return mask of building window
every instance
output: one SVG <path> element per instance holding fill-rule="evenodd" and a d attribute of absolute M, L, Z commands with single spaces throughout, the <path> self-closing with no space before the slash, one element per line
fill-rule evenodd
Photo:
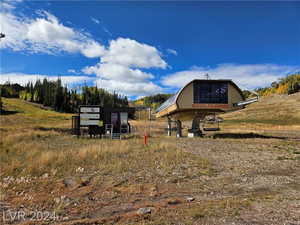
<path fill-rule="evenodd" d="M 203 81 L 195 81 L 193 85 L 194 91 L 194 103 L 212 103 L 227 104 L 228 102 L 228 84 L 227 82 L 223 82 Z"/>

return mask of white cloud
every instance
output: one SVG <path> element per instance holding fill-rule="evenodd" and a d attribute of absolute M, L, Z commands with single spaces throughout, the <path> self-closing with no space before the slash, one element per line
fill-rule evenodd
<path fill-rule="evenodd" d="M 162 88 L 150 81 L 155 75 L 141 70 L 143 69 L 156 68 L 165 69 L 169 66 L 163 59 L 160 51 L 153 46 L 127 38 L 119 38 L 110 41 L 109 45 L 106 47 L 91 38 L 91 35 L 76 29 L 69 24 L 65 25 L 56 17 L 48 12 L 39 10 L 33 18 L 26 17 L 15 13 L 13 4 L 10 6 L 6 6 L 6 10 L 0 10 L 1 31 L 6 34 L 6 38 L 0 41 L 0 48 L 8 48 L 14 51 L 26 51 L 32 53 L 37 53 L 56 54 L 64 52 L 71 53 L 80 53 L 87 57 L 99 57 L 99 63 L 93 66 L 87 67 L 82 70 L 87 74 L 93 74 L 97 75 L 98 83 L 106 84 L 103 87 L 111 91 L 117 91 L 124 94 L 133 95 L 144 95 L 153 94 L 162 90 Z M 23 84 L 29 80 L 34 81 L 38 78 L 44 78 L 55 79 L 51 76 L 14 73 L 15 74 L 2 74 L 1 82 L 9 80 Z M 69 82 L 78 82 L 91 79 L 89 76 L 61 76 L 62 80 L 69 79 Z M 91 17 L 92 21 L 97 24 L 103 24 L 98 19 Z M 112 34 L 102 25 L 102 29 L 111 36 Z M 79 73 L 71 69 L 67 72 L 77 74 Z M 8 0 L 3 1 L 8 2 Z"/>
<path fill-rule="evenodd" d="M 100 62 L 105 63 L 117 64 L 130 67 L 143 68 L 152 68 L 152 67 L 165 69 L 167 67 L 167 63 L 161 58 L 161 53 L 154 47 L 146 44 L 140 43 L 134 40 L 126 38 L 120 38 L 111 41 L 106 53 L 102 57 Z"/>
<path fill-rule="evenodd" d="M 55 76 L 44 75 L 36 74 L 13 73 L 8 73 L 4 74 L 0 74 L 0 83 L 3 84 L 7 82 L 13 83 L 17 83 L 21 85 L 25 85 L 29 82 L 31 82 L 35 83 L 38 79 L 43 80 L 45 77 L 49 80 L 56 80 L 60 78 L 63 84 L 66 85 L 70 85 L 80 83 L 87 81 L 93 81 L 94 78 L 86 76 L 63 76 L 59 75 Z"/>
<path fill-rule="evenodd" d="M 130 82 L 137 82 L 152 78 L 154 77 L 152 74 L 143 72 L 141 70 L 137 69 L 132 69 L 128 67 L 122 65 L 105 63 L 100 63 L 96 65 L 91 67 L 87 67 L 83 69 L 83 72 L 87 74 L 96 74 L 98 77 L 108 79 L 123 81 Z"/>
<path fill-rule="evenodd" d="M 6 10 L 10 11 L 11 10 L 15 9 L 16 6 L 14 6 L 18 3 L 24 1 L 22 0 L 2 0 L 0 3 L 1 9 L 5 11 Z"/>
<path fill-rule="evenodd" d="M 176 56 L 178 55 L 177 51 L 173 49 L 166 49 L 166 51 L 170 54 L 172 54 Z"/>
<path fill-rule="evenodd" d="M 40 42 L 46 42 L 44 43 L 55 41 L 67 40 L 72 38 L 75 34 L 75 32 L 70 28 L 63 25 L 59 23 L 58 19 L 54 16 L 46 12 L 45 12 L 41 15 L 46 15 L 46 18 L 38 18 L 28 24 L 28 27 L 27 38 L 33 41 Z"/>
<path fill-rule="evenodd" d="M 23 21 L 18 18 L 15 16 L 9 13 L 0 13 L 0 26 L 1 32 L 2 32 L 6 35 L 5 38 L 1 39 L 0 44 L 0 48 L 10 48 L 14 50 L 14 51 L 18 51 L 22 49 L 26 48 L 26 43 L 25 43 L 23 38 L 26 34 L 26 26 Z"/>
<path fill-rule="evenodd" d="M 97 79 L 96 82 L 97 86 L 101 88 L 107 89 L 109 91 L 115 91 L 121 94 L 132 96 L 137 96 L 142 94 L 145 95 L 152 95 L 162 91 L 163 89 L 159 86 L 151 82 L 144 81 L 140 82 L 130 82 L 114 80 Z"/>
<path fill-rule="evenodd" d="M 53 15 L 44 11 L 40 11 L 35 19 L 29 19 L 23 16 L 17 16 L 10 11 L 0 11 L 1 31 L 6 34 L 5 38 L 0 41 L 0 48 L 9 48 L 15 51 L 21 51 L 25 50 L 34 53 L 39 53 L 56 54 L 61 52 L 76 53 L 78 52 L 87 57 L 98 57 L 102 56 L 105 50 L 104 46 L 90 38 L 88 34 L 83 33 L 73 28 L 64 25 Z"/>
<path fill-rule="evenodd" d="M 98 79 L 96 82 L 98 86 L 105 88 L 110 91 L 115 91 L 129 95 L 147 95 L 157 93 L 163 89 L 149 80 L 154 78 L 153 74 L 142 71 L 141 69 L 156 68 L 161 68 L 165 69 L 167 67 L 167 63 L 162 59 L 161 54 L 155 47 L 141 43 L 131 39 L 119 38 L 115 40 L 112 40 L 102 57 L 100 58 L 100 62 L 94 66 L 86 67 L 82 70 L 85 74 L 96 74 Z"/>
<path fill-rule="evenodd" d="M 68 69 L 67 71 L 68 73 L 79 74 L 79 72 L 78 72 L 74 69 Z"/>
<path fill-rule="evenodd" d="M 100 24 L 100 21 L 97 19 L 93 17 L 91 17 L 91 19 L 94 23 L 99 24 Z"/>
<path fill-rule="evenodd" d="M 292 66 L 281 65 L 271 64 L 220 64 L 214 68 L 197 67 L 193 67 L 189 70 L 179 72 L 165 76 L 162 80 L 162 84 L 172 87 L 182 87 L 187 83 L 194 79 L 205 79 L 205 74 L 208 73 L 211 79 L 230 79 L 237 83 L 242 89 L 253 89 L 259 87 L 263 87 L 268 86 L 271 82 L 275 81 L 279 78 L 284 76 L 289 73 L 299 71 L 300 67 Z"/>
<path fill-rule="evenodd" d="M 99 57 L 103 55 L 105 51 L 105 47 L 101 45 L 97 42 L 90 40 L 87 41 L 87 42 L 81 45 L 81 53 L 87 57 L 92 58 Z"/>
<path fill-rule="evenodd" d="M 1 1 L 1 6 L 2 10 L 11 10 L 15 8 L 14 5 L 7 3 L 9 2 L 4 1 L 2 3 Z"/>

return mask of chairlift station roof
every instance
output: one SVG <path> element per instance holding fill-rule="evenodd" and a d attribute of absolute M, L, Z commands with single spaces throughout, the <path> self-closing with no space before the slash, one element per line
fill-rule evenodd
<path fill-rule="evenodd" d="M 165 101 L 156 111 L 156 118 L 167 117 L 173 117 L 177 119 L 184 120 L 189 120 L 193 118 L 197 114 L 202 114 L 219 113 L 241 109 L 241 107 L 236 104 L 244 100 L 243 94 L 241 90 L 232 80 L 226 79 L 215 80 L 199 79 L 195 79 L 187 84 L 182 88 L 175 94 Z"/>

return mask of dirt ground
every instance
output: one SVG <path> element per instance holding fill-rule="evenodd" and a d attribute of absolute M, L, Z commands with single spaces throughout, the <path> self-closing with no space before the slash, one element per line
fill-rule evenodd
<path fill-rule="evenodd" d="M 8 115 L 1 123 L 2 134 L 1 145 L 1 165 L 0 200 L 1 224 L 64 224 L 68 225 L 83 224 L 119 224 L 220 225 L 300 225 L 300 132 L 294 127 L 289 131 L 287 127 L 261 130 L 259 125 L 247 128 L 222 125 L 221 131 L 207 134 L 202 138 L 178 138 L 165 136 L 165 122 L 132 122 L 135 133 L 122 140 L 105 140 L 73 137 L 68 130 L 69 122 L 68 115 L 51 114 L 54 122 L 30 124 L 19 122 L 27 115 L 29 120 L 35 122 L 40 115 L 39 121 L 48 116 L 40 113 L 41 115 L 20 114 Z M 148 146 L 144 146 L 142 134 L 146 131 L 150 133 Z M 31 107 L 27 110 L 22 106 L 25 112 L 37 113 Z"/>
<path fill-rule="evenodd" d="M 201 156 L 209 160 L 213 163 L 217 173 L 215 177 L 208 177 L 205 181 L 209 195 L 197 195 L 196 199 L 214 200 L 212 199 L 240 198 L 252 196 L 255 200 L 248 209 L 240 211 L 238 216 L 226 218 L 212 218 L 207 220 L 208 224 L 294 224 L 300 224 L 300 174 L 299 151 L 299 145 L 295 145 L 292 141 L 285 141 L 273 139 L 218 140 L 195 140 L 191 141 L 183 140 L 179 144 L 184 150 Z"/>
<path fill-rule="evenodd" d="M 113 176 L 103 176 L 95 171 L 90 173 L 79 172 L 69 179 L 57 179 L 45 176 L 34 180 L 30 178 L 26 181 L 19 181 L 20 186 L 15 186 L 15 191 L 8 191 L 7 206 L 3 201 L 1 206 L 7 215 L 8 211 L 28 210 L 26 222 L 22 221 L 3 221 L 8 224 L 152 224 L 230 224 L 293 225 L 300 224 L 300 142 L 294 139 L 266 138 L 226 138 L 181 138 L 169 137 L 159 138 L 154 136 L 148 140 L 154 142 L 167 143 L 171 142 L 176 145 L 179 150 L 187 153 L 189 158 L 199 157 L 207 162 L 207 169 L 198 173 L 189 162 L 178 165 L 167 175 L 163 170 L 159 175 L 159 170 L 155 173 L 142 169 L 136 173 L 126 173 Z M 31 220 L 35 210 L 45 212 L 56 212 L 57 219 L 47 221 Z M 151 212 L 144 215 L 138 215 L 137 211 L 141 208 L 149 208 Z M 152 147 L 149 151 L 155 151 Z"/>

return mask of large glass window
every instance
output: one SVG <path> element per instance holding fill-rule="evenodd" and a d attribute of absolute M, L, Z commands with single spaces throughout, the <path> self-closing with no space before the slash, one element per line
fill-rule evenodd
<path fill-rule="evenodd" d="M 195 81 L 194 84 L 194 103 L 216 103 L 227 104 L 228 102 L 228 84 L 227 82 L 199 81 Z"/>

